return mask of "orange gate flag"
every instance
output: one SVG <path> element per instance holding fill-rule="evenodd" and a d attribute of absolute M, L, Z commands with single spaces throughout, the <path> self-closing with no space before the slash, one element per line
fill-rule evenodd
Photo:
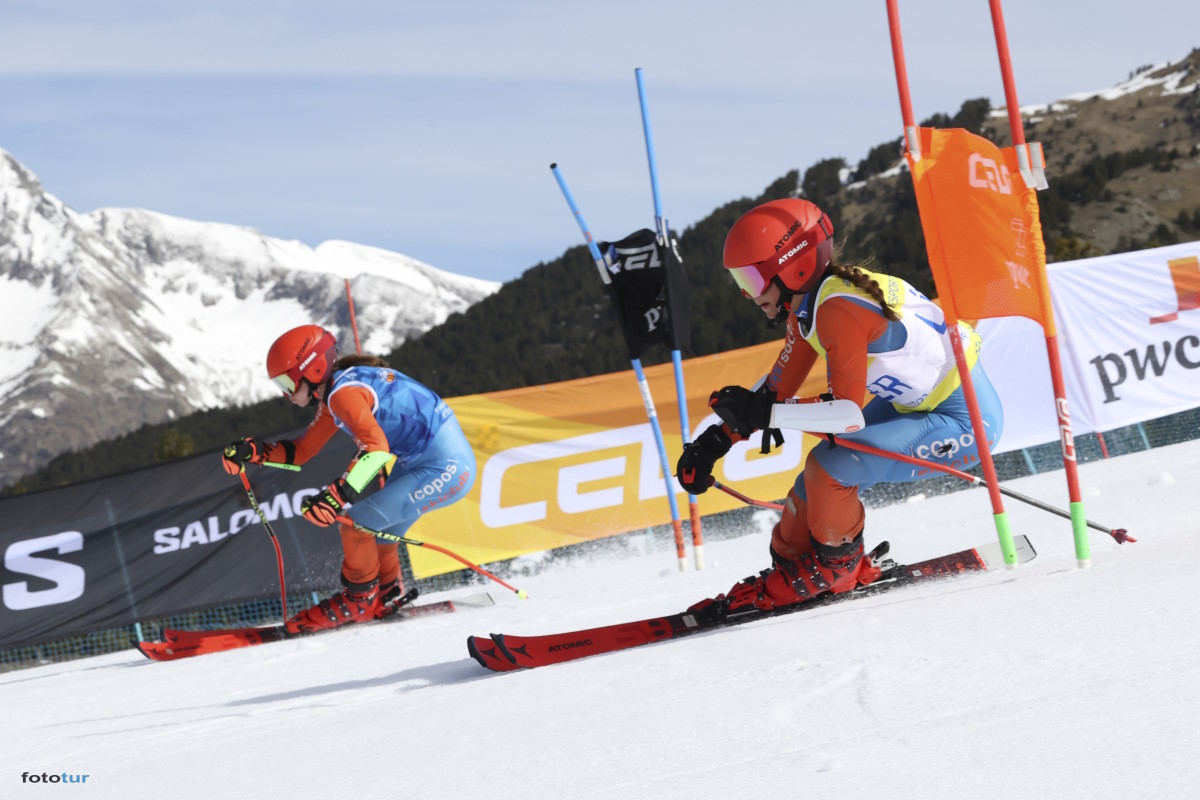
<path fill-rule="evenodd" d="M 1035 188 L 1025 185 L 1016 147 L 1003 148 L 966 130 L 919 128 L 921 153 L 907 153 L 932 271 L 944 312 L 953 320 L 1014 316 L 1027 317 L 1041 324 L 1048 337 L 1056 334 L 1046 271 L 1046 258 Z"/>

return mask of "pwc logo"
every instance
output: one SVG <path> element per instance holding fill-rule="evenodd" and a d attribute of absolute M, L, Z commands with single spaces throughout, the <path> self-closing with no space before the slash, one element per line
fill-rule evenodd
<path fill-rule="evenodd" d="M 968 159 L 968 180 L 971 187 L 990 190 L 1010 196 L 1013 192 L 1010 174 L 1006 165 L 999 165 L 993 160 L 973 152 Z"/>
<path fill-rule="evenodd" d="M 1149 319 L 1150 324 L 1155 324 L 1174 321 L 1179 318 L 1179 312 L 1200 309 L 1200 259 L 1196 255 L 1183 258 L 1169 260 L 1168 264 L 1177 296 L 1177 311 Z"/>

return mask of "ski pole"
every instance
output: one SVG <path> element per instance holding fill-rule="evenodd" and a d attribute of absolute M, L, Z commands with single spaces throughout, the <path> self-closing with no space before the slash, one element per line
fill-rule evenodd
<path fill-rule="evenodd" d="M 239 473 L 245 492 L 253 508 L 265 527 L 270 537 L 276 553 L 280 587 L 281 601 L 281 615 L 285 622 L 287 618 L 287 601 L 283 559 L 281 549 L 277 537 L 269 520 L 260 507 L 247 476 L 244 465 Z"/>
<path fill-rule="evenodd" d="M 974 485 L 987 485 L 985 480 L 949 466 L 906 455 L 885 450 L 844 438 L 837 438 L 835 444 L 854 450 L 940 471 L 966 481 Z M 1073 519 L 1070 513 L 1002 486 L 998 486 L 999 493 L 1067 519 Z M 1124 528 L 1112 529 L 1086 519 L 1087 526 L 1108 534 L 1118 543 L 1137 542 Z"/>
<path fill-rule="evenodd" d="M 739 500 L 748 505 L 760 508 L 781 511 L 785 508 L 783 504 L 757 500 L 749 497 L 721 483 L 714 478 L 709 477 L 709 485 Z"/>
<path fill-rule="evenodd" d="M 427 548 L 448 556 L 458 561 L 474 571 L 516 593 L 519 598 L 526 599 L 527 593 L 509 584 L 497 576 L 451 551 L 436 545 L 402 536 L 398 536 L 382 532 L 366 527 L 343 515 L 336 516 L 338 522 L 353 527 L 358 530 L 388 541 Z"/>

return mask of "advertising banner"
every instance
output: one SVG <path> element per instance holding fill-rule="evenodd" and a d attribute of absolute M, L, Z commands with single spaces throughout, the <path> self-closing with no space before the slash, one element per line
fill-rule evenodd
<path fill-rule="evenodd" d="M 652 429 L 647 419 L 632 371 L 531 388 L 464 397 L 449 400 L 477 456 L 479 476 L 469 497 L 418 522 L 413 531 L 414 538 L 428 538 L 480 564 L 671 522 Z M 760 435 L 736 445 L 717 466 L 713 476 L 759 498 L 782 498 L 816 439 L 787 431 L 784 447 L 762 456 Z M 687 361 L 688 411 L 694 436 L 718 420 L 708 407 L 709 393 L 729 384 L 752 385 L 772 367 L 781 343 L 770 343 Z M 657 405 L 669 460 L 673 466 L 683 448 L 676 405 L 663 402 Z M 457 569 L 457 565 L 431 552 L 409 548 L 415 574 L 425 576 Z M 675 390 L 671 363 L 644 369 L 652 394 L 658 398 L 670 398 Z M 712 490 L 698 500 L 703 514 L 739 507 L 739 501 Z M 827 390 L 823 362 L 816 367 L 801 393 L 816 394 Z M 687 494 L 672 480 L 678 495 Z"/>
<path fill-rule="evenodd" d="M 238 479 L 225 474 L 215 452 L 152 468 L 0 501 L 4 522 L 0 532 L 0 646 L 41 641 L 57 636 L 123 626 L 139 620 L 278 595 L 278 574 L 275 552 Z M 342 558 L 337 528 L 321 529 L 300 518 L 298 508 L 303 499 L 340 475 L 356 451 L 352 440 L 342 436 L 298 473 L 251 467 L 255 494 L 281 541 L 289 595 L 336 586 Z"/>
<path fill-rule="evenodd" d="M 1047 265 L 1066 387 L 1074 434 L 1101 432 L 1200 407 L 1200 243 L 1194 242 L 1156 249 Z M 977 327 L 984 340 L 982 362 L 1003 403 L 1006 424 L 997 451 L 1013 450 L 1058 440 L 1059 436 L 1044 335 L 1036 323 L 1018 318 L 982 320 Z"/>

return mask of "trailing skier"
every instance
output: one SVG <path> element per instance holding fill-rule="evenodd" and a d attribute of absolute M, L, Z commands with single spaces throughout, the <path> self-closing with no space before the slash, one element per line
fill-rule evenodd
<path fill-rule="evenodd" d="M 900 278 L 833 262 L 833 227 L 829 217 L 810 201 L 788 198 L 758 205 L 735 222 L 724 243 L 723 264 L 744 295 L 760 307 L 772 326 L 786 319 L 786 341 L 770 372 L 751 389 L 731 385 L 713 393 L 710 403 L 724 424 L 711 426 L 684 448 L 676 469 L 680 484 L 696 495 L 707 490 L 713 466 L 735 443 L 762 429 L 764 453 L 780 433 L 769 429 L 773 404 L 794 397 L 820 355 L 826 358 L 829 391 L 836 399 L 848 399 L 863 406 L 864 428 L 841 436 L 891 452 L 914 455 L 962 470 L 979 459 L 950 337 L 960 336 L 992 449 L 1002 433 L 1003 416 L 998 398 L 978 361 L 981 339 L 965 322 L 949 332 L 940 308 Z M 729 592 L 693 606 L 693 611 L 724 614 L 752 608 L 764 611 L 801 602 L 825 593 L 842 593 L 875 581 L 881 572 L 864 553 L 865 512 L 858 489 L 882 482 L 909 482 L 932 476 L 934 471 L 837 446 L 833 439 L 814 446 L 791 490 L 770 542 L 771 568 L 730 588 Z"/>
<path fill-rule="evenodd" d="M 302 503 L 301 514 L 312 523 L 325 528 L 344 516 L 375 531 L 401 536 L 422 515 L 454 503 L 469 493 L 476 476 L 476 459 L 452 411 L 436 393 L 373 356 L 348 355 L 339 359 L 335 337 L 318 325 L 305 325 L 288 331 L 277 339 L 267 354 L 267 374 L 295 406 L 317 405 L 316 415 L 303 435 L 294 441 L 272 443 L 244 437 L 225 448 L 222 459 L 224 470 L 236 476 L 246 463 L 280 462 L 301 465 L 321 450 L 339 428 L 354 438 L 360 450 L 340 478 Z M 369 621 L 386 614 L 387 604 L 402 593 L 398 543 L 382 541 L 354 526 L 338 523 L 344 557 L 341 579 L 344 589 L 286 621 L 288 634 L 307 633 L 348 623 Z"/>

